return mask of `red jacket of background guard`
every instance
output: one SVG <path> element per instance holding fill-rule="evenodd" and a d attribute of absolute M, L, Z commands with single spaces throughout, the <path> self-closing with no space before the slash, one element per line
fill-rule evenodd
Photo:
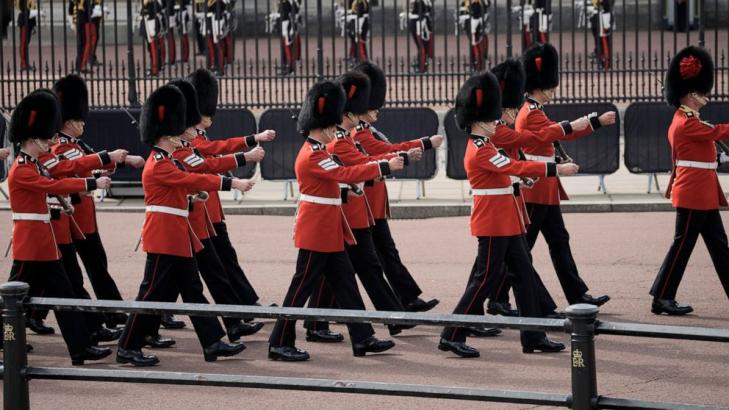
<path fill-rule="evenodd" d="M 213 191 L 222 190 L 227 191 L 231 190 L 232 179 L 208 174 L 198 174 L 186 172 L 181 164 L 172 158 L 167 152 L 155 147 L 150 154 L 143 171 L 142 180 L 145 202 L 147 210 L 142 231 L 143 250 L 148 253 L 163 254 L 184 257 L 192 257 L 193 253 L 202 249 L 202 245 L 194 233 L 186 215 L 189 211 L 189 204 L 188 195 L 203 191 Z M 185 215 L 178 215 L 170 213 L 149 211 L 151 206 L 159 206 Z"/>
<path fill-rule="evenodd" d="M 64 195 L 96 189 L 96 181 L 92 178 L 69 178 L 57 180 L 42 175 L 34 159 L 26 154 L 21 153 L 10 170 L 8 178 L 8 186 L 12 213 L 23 220 L 14 220 L 12 235 L 12 241 L 13 259 L 17 261 L 55 261 L 61 258 L 51 223 L 47 201 L 47 195 Z M 47 220 L 41 220 L 43 215 L 47 215 Z"/>
<path fill-rule="evenodd" d="M 371 180 L 382 176 L 382 166 L 377 161 L 350 167 L 339 166 L 327 152 L 324 145 L 312 139 L 307 139 L 298 153 L 295 164 L 295 171 L 301 195 L 308 195 L 334 201 L 341 198 L 339 183 L 355 183 L 362 181 Z M 344 250 L 345 241 L 349 244 L 357 244 L 353 236 L 340 205 L 312 203 L 300 199 L 297 212 L 294 231 L 294 240 L 296 248 L 318 252 L 340 252 Z"/>
<path fill-rule="evenodd" d="M 717 163 L 717 153 L 714 141 L 725 139 L 729 139 L 729 124 L 721 124 L 715 125 L 700 120 L 698 113 L 686 107 L 682 107 L 676 111 L 668 131 L 668 139 L 672 149 L 672 157 L 674 165 L 678 161 L 693 161 L 707 163 Z M 674 166 L 674 176 L 666 192 L 666 196 L 671 199 L 674 207 L 698 210 L 713 210 L 727 205 L 726 197 L 720 185 L 716 169 L 706 169 L 678 166 Z"/>
<path fill-rule="evenodd" d="M 567 200 L 569 199 L 560 182 L 559 178 L 548 178 L 537 181 L 532 188 L 523 190 L 522 194 L 526 203 L 530 203 L 548 205 L 559 205 L 561 200 Z M 518 131 L 526 131 L 538 132 L 543 129 L 554 125 L 558 123 L 549 119 L 544 112 L 542 105 L 528 99 L 526 103 L 522 105 L 516 119 L 515 128 Z M 523 150 L 528 159 L 535 156 L 553 159 L 555 155 L 555 150 L 553 144 L 545 142 L 541 144 L 528 146 L 524 146 Z M 575 139 L 591 134 L 593 130 L 591 126 L 581 131 L 574 131 L 571 135 L 571 139 Z"/>

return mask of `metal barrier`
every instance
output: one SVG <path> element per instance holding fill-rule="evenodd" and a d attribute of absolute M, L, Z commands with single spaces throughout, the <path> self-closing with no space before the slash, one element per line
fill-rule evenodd
<path fill-rule="evenodd" d="M 260 165 L 262 177 L 267 180 L 282 180 L 287 181 L 296 179 L 294 165 L 296 157 L 305 139 L 297 129 L 297 122 L 296 117 L 299 112 L 286 109 L 271 109 L 266 111 L 260 116 L 259 123 L 259 129 L 263 130 L 267 129 L 271 129 L 275 130 L 277 136 L 274 142 L 268 145 L 266 155 Z"/>
<path fill-rule="evenodd" d="M 463 164 L 467 141 L 465 133 L 457 125 L 455 120 L 454 109 L 450 109 L 445 115 L 443 124 L 446 136 L 447 149 L 446 170 L 447 177 L 456 180 L 467 181 L 467 175 Z"/>
<path fill-rule="evenodd" d="M 68 15 L 65 0 L 38 0 L 33 27 L 21 25 L 11 0 L 4 1 L 0 16 L 7 33 L 0 42 L 0 106 L 11 108 L 34 88 L 49 87 L 54 80 L 72 71 L 82 72 L 89 83 L 93 107 L 114 107 L 139 104 L 156 87 L 204 66 L 219 71 L 221 84 L 220 103 L 225 106 L 265 108 L 299 106 L 309 86 L 318 79 L 335 77 L 367 57 L 384 67 L 389 83 L 388 98 L 392 106 L 443 105 L 452 103 L 459 85 L 472 73 L 519 54 L 528 43 L 549 41 L 560 50 L 562 79 L 557 93 L 561 102 L 661 101 L 662 97 L 660 79 L 677 49 L 693 43 L 708 48 L 717 64 L 716 96 L 729 98 L 729 66 L 726 37 L 729 6 L 725 0 L 679 2 L 654 0 L 602 1 L 610 9 L 596 10 L 591 0 L 547 0 L 532 9 L 519 0 L 491 0 L 483 19 L 460 13 L 460 0 L 432 0 L 431 12 L 408 14 L 409 0 L 371 0 L 366 24 L 354 22 L 356 15 L 339 0 L 301 0 L 300 14 L 293 17 L 290 48 L 282 47 L 281 22 L 275 20 L 276 2 L 265 0 L 230 1 L 209 11 L 204 1 L 202 10 L 194 10 L 188 20 L 164 7 L 156 16 L 160 25 L 152 39 L 159 51 L 154 68 L 148 47 L 139 0 L 101 0 L 90 34 L 80 17 L 74 25 Z M 224 31 L 218 44 L 208 51 L 205 35 L 214 36 L 195 17 L 209 12 L 224 16 Z M 189 45 L 189 56 L 182 56 L 183 37 Z M 691 9 L 683 14 L 673 9 L 682 7 Z M 184 31 L 179 21 L 187 21 Z M 175 44 L 175 54 L 168 45 Z"/>
<path fill-rule="evenodd" d="M 3 299 L 4 338 L 3 403 L 6 410 L 29 409 L 29 379 L 79 380 L 117 382 L 173 384 L 302 390 L 327 392 L 373 394 L 562 406 L 583 410 L 598 408 L 712 408 L 699 406 L 606 397 L 598 395 L 594 337 L 598 334 L 729 342 L 729 330 L 688 327 L 601 322 L 597 320 L 598 309 L 593 305 L 572 305 L 566 311 L 567 319 L 552 319 L 513 317 L 351 310 L 166 303 L 162 302 L 137 302 L 48 298 L 27 298 L 29 286 L 21 282 L 9 282 L 0 286 L 0 295 Z M 41 307 L 56 310 L 160 314 L 169 313 L 186 315 L 324 320 L 348 323 L 377 323 L 467 327 L 482 326 L 527 330 L 562 331 L 569 333 L 571 338 L 571 352 L 569 359 L 572 374 L 571 393 L 567 394 L 368 382 L 343 380 L 147 371 L 101 370 L 78 368 L 43 368 L 29 367 L 27 360 L 24 308 Z"/>
<path fill-rule="evenodd" d="M 638 174 L 643 173 L 665 173 L 671 171 L 671 151 L 667 136 L 669 126 L 676 109 L 664 103 L 637 102 L 632 104 L 626 109 L 624 117 L 624 135 L 625 141 L 624 162 L 629 172 Z"/>

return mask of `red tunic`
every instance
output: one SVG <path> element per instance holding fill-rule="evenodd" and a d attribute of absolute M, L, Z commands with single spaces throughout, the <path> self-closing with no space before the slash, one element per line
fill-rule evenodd
<path fill-rule="evenodd" d="M 729 139 L 729 124 L 722 124 L 714 125 L 700 120 L 698 113 L 686 107 L 682 108 L 676 111 L 668 131 L 668 139 L 672 149 L 672 157 L 675 165 L 679 161 L 687 161 L 713 164 L 717 164 L 717 154 L 714 141 L 725 139 Z M 667 198 L 671 198 L 674 207 L 702 210 L 715 210 L 722 206 L 727 206 L 727 201 L 719 182 L 718 176 L 715 169 L 681 166 L 679 162 L 678 166 L 674 165 L 674 171 L 666 193 Z"/>
<path fill-rule="evenodd" d="M 177 149 L 171 155 L 180 162 L 185 168 L 189 172 L 213 174 L 223 173 L 232 170 L 245 164 L 245 158 L 243 153 L 214 157 L 205 157 L 198 151 L 190 146 Z M 196 236 L 200 239 L 207 239 L 216 234 L 207 208 L 207 202 L 193 202 L 189 217 L 192 228 Z"/>
<path fill-rule="evenodd" d="M 569 199 L 560 182 L 559 178 L 550 178 L 537 181 L 531 189 L 526 189 L 522 191 L 525 202 L 530 203 L 548 205 L 559 205 L 561 199 L 565 200 Z M 559 123 L 549 119 L 543 111 L 543 106 L 532 100 L 528 100 L 521 108 L 516 118 L 515 129 L 520 132 L 525 131 L 530 131 L 537 133 L 544 129 Z M 554 160 L 555 150 L 551 142 L 544 142 L 523 147 L 523 152 L 527 155 L 527 159 L 537 157 Z M 571 138 L 574 139 L 588 135 L 593 132 L 593 128 L 589 127 L 582 131 L 576 131 L 571 134 Z"/>
<path fill-rule="evenodd" d="M 356 244 L 340 205 L 336 203 L 340 198 L 340 190 L 339 183 L 355 183 L 380 177 L 383 169 L 390 169 L 376 162 L 372 162 L 350 167 L 341 166 L 328 154 L 324 145 L 312 139 L 307 139 L 298 153 L 295 165 L 295 170 L 301 196 L 298 207 L 294 231 L 294 240 L 296 248 L 319 252 L 340 252 L 344 250 L 345 241 L 349 244 Z M 323 201 L 331 203 L 317 203 L 304 200 L 305 195 L 316 201 Z"/>
<path fill-rule="evenodd" d="M 218 155 L 235 153 L 245 149 L 255 147 L 257 143 L 254 136 L 233 137 L 222 140 L 209 140 L 204 130 L 198 130 L 198 135 L 192 140 L 192 146 L 198 150 L 201 154 L 207 158 Z M 224 215 L 221 201 L 217 191 L 211 191 L 206 205 L 212 223 L 219 223 L 223 221 Z"/>
<path fill-rule="evenodd" d="M 74 218 L 78 224 L 83 234 L 92 234 L 98 231 L 95 209 L 95 203 L 91 193 L 80 193 L 80 201 L 73 204 L 75 209 Z M 61 136 L 56 144 L 51 147 L 53 154 L 60 156 L 73 161 L 79 160 L 88 155 L 94 155 L 94 153 L 90 153 L 85 150 L 76 138 L 65 136 Z M 116 169 L 117 165 L 114 161 L 98 168 L 112 171 Z M 91 169 L 83 173 L 76 174 L 77 177 L 91 177 Z"/>
<path fill-rule="evenodd" d="M 413 148 L 421 148 L 425 149 L 423 138 L 394 144 L 383 141 L 375 137 L 370 129 L 369 124 L 362 123 L 352 130 L 352 136 L 353 140 L 361 144 L 362 148 L 370 155 L 380 155 L 400 151 L 407 151 Z M 375 219 L 387 219 L 390 215 L 389 203 L 387 190 L 384 179 L 376 179 L 373 184 L 368 184 L 365 188 L 365 193 Z"/>
<path fill-rule="evenodd" d="M 47 201 L 47 195 L 63 195 L 96 189 L 96 181 L 91 178 L 69 178 L 57 180 L 42 175 L 35 159 L 28 155 L 21 152 L 9 173 L 8 180 L 10 203 L 14 221 L 12 236 L 13 259 L 19 261 L 55 261 L 61 258 L 51 223 Z"/>
<path fill-rule="evenodd" d="M 350 135 L 342 131 L 337 131 L 335 139 L 327 145 L 327 151 L 335 157 L 345 166 L 351 166 L 363 164 L 372 160 L 387 159 L 397 156 L 397 153 L 379 155 L 372 157 L 368 156 L 360 145 L 354 141 Z M 349 195 L 341 206 L 351 229 L 364 229 L 374 225 L 374 216 L 372 212 L 371 207 L 365 195 L 357 196 L 353 195 Z M 349 188 L 345 184 L 345 188 Z"/>
<path fill-rule="evenodd" d="M 464 160 L 464 167 L 474 195 L 470 224 L 472 236 L 515 236 L 525 233 L 525 229 L 518 203 L 513 194 L 507 191 L 513 186 L 510 176 L 543 177 L 556 176 L 556 164 L 532 161 L 519 161 L 515 159 L 511 159 L 498 152 L 497 148 L 485 138 L 474 136 L 467 145 Z M 504 190 L 504 192 L 487 195 L 482 190 L 495 190 Z"/>
<path fill-rule="evenodd" d="M 110 161 L 109 155 L 105 151 L 95 154 L 82 156 L 77 160 L 69 160 L 62 156 L 60 157 L 49 152 L 39 156 L 38 160 L 49 172 L 52 177 L 58 179 L 76 176 L 77 175 L 90 175 L 91 171 L 105 167 Z M 61 212 L 59 217 L 52 218 L 51 222 L 57 244 L 72 244 L 74 236 L 77 238 L 82 237 L 76 222 L 72 224 L 71 219 L 67 214 Z M 60 207 L 59 201 L 56 198 L 48 197 L 48 203 L 53 207 Z M 70 199 L 67 198 L 70 204 Z"/>
<path fill-rule="evenodd" d="M 178 256 L 183 257 L 192 257 L 193 253 L 203 249 L 201 244 L 193 231 L 187 216 L 189 209 L 188 195 L 203 191 L 231 190 L 231 179 L 212 175 L 191 173 L 184 171 L 184 166 L 172 158 L 167 152 L 155 147 L 145 165 L 142 176 L 142 182 L 147 210 L 142 231 L 143 248 L 145 252 Z"/>

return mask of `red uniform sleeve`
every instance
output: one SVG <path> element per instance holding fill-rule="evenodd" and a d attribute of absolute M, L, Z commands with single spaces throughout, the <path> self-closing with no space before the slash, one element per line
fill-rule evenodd
<path fill-rule="evenodd" d="M 220 190 L 229 191 L 231 188 L 231 179 L 221 177 L 216 175 L 192 173 L 183 171 L 178 168 L 170 160 L 161 160 L 156 162 L 153 170 L 154 179 L 161 185 L 175 187 L 182 187 L 191 193 L 202 191 L 216 191 Z"/>
<path fill-rule="evenodd" d="M 96 183 L 94 179 L 90 178 L 67 178 L 58 180 L 46 177 L 39 174 L 34 166 L 18 166 L 13 173 L 13 183 L 23 189 L 35 192 L 40 192 L 55 195 L 66 195 L 81 192 L 91 191 L 96 189 Z"/>
<path fill-rule="evenodd" d="M 201 137 L 197 137 L 192 141 L 192 145 L 203 155 L 219 155 L 235 153 L 257 145 L 253 136 L 245 136 L 243 137 L 233 137 L 221 140 L 211 140 Z"/>
<path fill-rule="evenodd" d="M 360 131 L 355 134 L 355 139 L 360 142 L 367 153 L 371 155 L 379 155 L 401 151 L 406 151 L 413 148 L 425 148 L 421 139 L 416 139 L 400 143 L 388 143 L 380 140 L 374 137 L 370 131 Z"/>
<path fill-rule="evenodd" d="M 204 158 L 196 154 L 192 149 L 178 149 L 171 154 L 182 163 L 188 172 L 216 174 L 227 172 L 239 167 L 245 164 L 245 158 L 243 153 L 239 153 L 232 155 L 227 155 L 219 157 L 212 157 Z"/>
<path fill-rule="evenodd" d="M 491 139 L 496 146 L 507 149 L 516 148 L 538 144 L 550 143 L 562 139 L 567 139 L 564 132 L 563 127 L 559 124 L 554 124 L 535 132 L 529 130 L 517 131 L 505 125 L 498 126 L 494 135 Z"/>
<path fill-rule="evenodd" d="M 372 161 L 381 160 L 387 160 L 396 156 L 399 154 L 393 153 L 389 153 L 380 155 L 368 156 L 359 151 L 353 143 L 345 139 L 336 139 L 333 143 L 327 146 L 329 152 L 336 155 L 346 166 L 350 166 L 362 164 Z"/>
<path fill-rule="evenodd" d="M 314 177 L 327 180 L 331 180 L 344 183 L 356 183 L 377 178 L 389 172 L 389 163 L 370 162 L 352 166 L 339 166 L 325 151 L 318 151 L 309 156 L 309 168 Z"/>
<path fill-rule="evenodd" d="M 715 125 L 701 121 L 695 118 L 686 120 L 684 127 L 684 133 L 689 138 L 696 141 L 714 141 L 726 139 L 729 139 L 729 124 L 719 124 Z"/>
<path fill-rule="evenodd" d="M 512 159 L 500 153 L 493 148 L 481 148 L 478 154 L 479 162 L 487 171 L 502 174 L 506 174 L 512 176 L 535 177 L 556 176 L 556 164 L 537 161 L 521 161 Z"/>
<path fill-rule="evenodd" d="M 559 131 L 564 135 L 556 139 L 567 140 L 575 140 L 585 136 L 590 135 L 594 131 L 591 125 L 585 129 L 580 131 L 573 131 L 569 133 L 565 132 L 565 127 L 561 125 L 563 123 L 558 123 L 548 118 L 542 110 L 533 110 L 529 112 L 528 121 L 529 127 L 532 132 L 541 132 L 546 130 L 551 127 L 559 127 L 554 129 L 550 132 Z"/>
<path fill-rule="evenodd" d="M 52 177 L 57 178 L 61 178 L 72 177 L 78 175 L 84 175 L 96 169 L 105 169 L 110 164 L 114 163 L 109 161 L 109 157 L 103 153 L 88 155 L 81 157 L 77 160 L 72 160 L 60 159 L 54 154 L 47 153 L 39 156 L 37 160 L 47 168 Z"/>

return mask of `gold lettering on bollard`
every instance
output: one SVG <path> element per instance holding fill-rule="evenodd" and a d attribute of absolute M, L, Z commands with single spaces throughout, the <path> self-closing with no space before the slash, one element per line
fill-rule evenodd
<path fill-rule="evenodd" d="M 584 360 L 582 352 L 578 349 L 575 349 L 572 354 L 572 367 L 579 368 L 584 368 L 585 366 Z"/>
<path fill-rule="evenodd" d="M 16 340 L 15 338 L 15 334 L 14 327 L 10 324 L 5 323 L 7 324 L 4 324 L 4 339 L 5 341 Z"/>

